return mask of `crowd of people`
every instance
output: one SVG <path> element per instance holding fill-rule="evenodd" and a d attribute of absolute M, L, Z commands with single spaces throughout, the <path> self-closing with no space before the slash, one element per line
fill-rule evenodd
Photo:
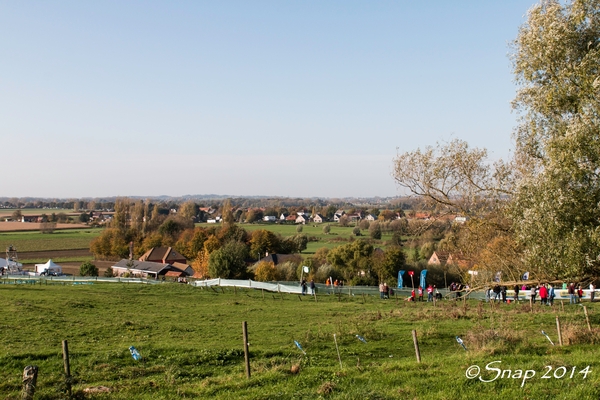
<path fill-rule="evenodd" d="M 547 283 L 524 285 L 515 284 L 513 288 L 513 301 L 518 302 L 520 294 L 533 303 L 539 298 L 540 303 L 544 305 L 553 305 L 556 295 L 556 291 L 555 287 Z M 501 302 L 510 302 L 507 298 L 507 294 L 508 288 L 504 285 L 497 284 L 492 287 L 486 288 L 486 301 Z M 584 293 L 583 289 L 581 284 L 576 286 L 574 283 L 567 284 L 563 283 L 562 289 L 567 290 L 570 300 L 570 304 L 576 304 L 581 303 Z M 590 301 L 593 302 L 595 297 L 595 286 L 590 282 Z"/>
<path fill-rule="evenodd" d="M 555 287 L 547 283 L 540 283 L 542 284 L 522 285 L 515 284 L 513 288 L 513 301 L 518 302 L 521 296 L 531 300 L 532 304 L 536 302 L 539 296 L 540 303 L 544 305 L 553 305 L 556 295 L 556 291 Z M 425 290 L 420 284 L 415 292 L 414 286 L 409 297 L 405 299 L 408 301 L 424 301 L 424 293 L 427 293 L 427 302 L 442 299 L 442 295 L 435 285 L 430 284 Z M 485 288 L 485 294 L 486 302 L 499 302 L 510 303 L 510 299 L 507 298 L 508 288 L 504 285 L 497 284 L 492 287 Z M 563 283 L 562 289 L 567 290 L 570 300 L 570 304 L 580 304 L 584 295 L 582 285 L 569 284 Z M 463 292 L 469 290 L 469 286 L 453 282 L 448 287 L 449 291 L 456 299 L 461 297 Z M 393 289 L 384 282 L 379 284 L 380 299 L 389 299 L 394 293 Z M 302 293 L 304 296 L 310 287 L 312 296 L 315 292 L 315 283 L 312 279 L 309 284 L 306 279 L 302 279 L 301 283 Z M 344 286 L 343 281 L 333 280 L 327 279 L 326 286 L 335 288 Z M 595 295 L 595 286 L 591 282 L 589 286 L 590 292 L 590 301 L 594 303 Z"/>

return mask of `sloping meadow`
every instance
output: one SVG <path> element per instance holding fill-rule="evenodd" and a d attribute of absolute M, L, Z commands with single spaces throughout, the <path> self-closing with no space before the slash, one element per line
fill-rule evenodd
<path fill-rule="evenodd" d="M 501 396 L 508 398 L 549 398 L 569 394 L 569 398 L 598 398 L 600 394 L 597 346 L 600 315 L 596 315 L 596 304 L 587 304 L 592 330 L 588 329 L 582 306 L 547 306 L 523 304 L 499 304 L 495 306 L 474 300 L 410 303 L 399 299 L 381 300 L 375 297 L 318 295 L 316 300 L 309 296 L 284 295 L 237 289 L 201 289 L 179 284 L 146 285 L 98 284 L 65 286 L 0 285 L 2 310 L 0 366 L 4 379 L 0 381 L 1 398 L 20 399 L 23 369 L 28 365 L 39 366 L 36 399 L 61 399 L 66 397 L 61 341 L 68 340 L 74 398 L 146 399 L 191 398 L 259 399 L 282 398 L 399 399 L 480 399 Z M 251 378 L 246 379 L 242 338 L 242 320 L 248 323 Z M 412 331 L 416 330 L 422 363 L 416 361 Z M 559 346 L 556 327 L 556 315 L 562 324 L 563 346 Z M 137 361 L 132 358 L 128 347 L 135 346 L 143 358 Z M 461 337 L 465 349 L 456 340 Z"/>

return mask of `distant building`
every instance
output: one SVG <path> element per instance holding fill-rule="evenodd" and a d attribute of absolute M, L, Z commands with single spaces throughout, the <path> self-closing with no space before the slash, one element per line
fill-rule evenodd
<path fill-rule="evenodd" d="M 190 273 L 170 264 L 166 264 L 162 263 L 123 259 L 116 264 L 112 266 L 113 274 L 116 276 L 122 276 L 127 273 L 131 276 L 135 277 L 150 278 L 157 279 L 162 276 L 164 276 L 169 272 L 175 272 L 179 276 L 185 275 L 189 276 L 193 275 L 193 271 Z"/>
<path fill-rule="evenodd" d="M 322 215 L 318 214 L 317 214 L 313 217 L 313 221 L 316 223 L 322 223 L 326 220 L 325 219 Z"/>

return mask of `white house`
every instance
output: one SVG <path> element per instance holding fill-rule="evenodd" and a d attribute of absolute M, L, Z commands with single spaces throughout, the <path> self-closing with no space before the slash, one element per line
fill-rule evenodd
<path fill-rule="evenodd" d="M 313 217 L 313 221 L 316 223 L 323 223 L 325 219 L 322 215 L 318 214 L 317 214 Z"/>
<path fill-rule="evenodd" d="M 306 215 L 298 215 L 295 221 L 295 223 L 300 224 L 305 224 L 309 222 L 309 217 Z"/>

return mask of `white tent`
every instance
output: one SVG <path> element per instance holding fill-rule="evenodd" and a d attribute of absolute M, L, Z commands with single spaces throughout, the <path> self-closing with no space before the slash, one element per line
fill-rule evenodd
<path fill-rule="evenodd" d="M 0 268 L 2 268 L 8 266 L 8 263 L 6 259 L 2 258 L 0 258 Z"/>
<path fill-rule="evenodd" d="M 56 264 L 50 259 L 47 263 L 43 264 L 35 264 L 35 272 L 39 274 L 44 272 L 56 274 L 62 274 L 62 267 Z"/>

